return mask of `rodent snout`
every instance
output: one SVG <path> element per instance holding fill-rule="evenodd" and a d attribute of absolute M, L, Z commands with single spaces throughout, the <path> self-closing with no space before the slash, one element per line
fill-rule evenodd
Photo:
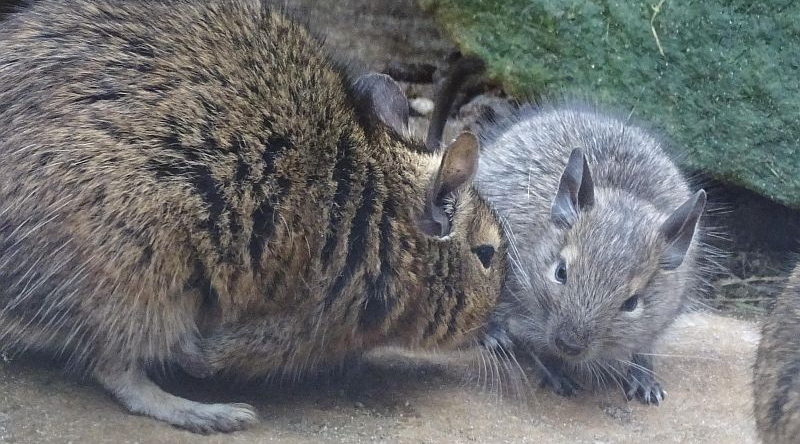
<path fill-rule="evenodd" d="M 580 353 L 586 348 L 582 346 L 575 343 L 566 341 L 560 337 L 555 338 L 555 343 L 559 350 L 564 353 L 571 356 L 576 356 L 580 354 Z"/>
<path fill-rule="evenodd" d="M 554 341 L 555 345 L 559 352 L 571 357 L 575 357 L 582 354 L 588 347 L 588 341 L 573 328 L 563 325 L 558 328 Z"/>

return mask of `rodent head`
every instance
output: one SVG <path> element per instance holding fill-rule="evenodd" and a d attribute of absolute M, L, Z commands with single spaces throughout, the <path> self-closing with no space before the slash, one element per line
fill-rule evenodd
<path fill-rule="evenodd" d="M 701 190 L 668 215 L 623 191 L 614 189 L 594 189 L 589 169 L 581 150 L 574 150 L 561 178 L 550 212 L 551 225 L 541 237 L 541 246 L 529 261 L 521 262 L 516 281 L 509 289 L 524 306 L 520 313 L 511 313 L 508 319 L 510 332 L 519 340 L 531 344 L 535 350 L 547 352 L 575 365 L 600 361 L 629 360 L 634 351 L 645 349 L 674 318 L 682 304 L 682 296 L 696 265 L 691 248 L 697 222 L 705 206 L 705 192 Z"/>
<path fill-rule="evenodd" d="M 408 345 L 428 348 L 467 345 L 471 339 L 482 334 L 488 318 L 496 306 L 506 274 L 506 242 L 497 215 L 475 189 L 472 183 L 479 164 L 478 138 L 469 133 L 463 133 L 442 150 L 434 153 L 427 152 L 421 143 L 409 140 L 407 100 L 398 85 L 386 75 L 369 73 L 355 80 L 355 93 L 365 125 L 374 143 L 402 144 L 402 157 L 411 158 L 418 176 L 414 180 L 419 198 L 411 216 L 415 236 L 418 240 L 415 250 L 419 257 L 409 258 L 408 270 L 397 270 L 406 274 L 406 292 L 415 295 L 406 300 L 405 314 L 389 329 L 395 337 L 408 338 Z"/>
<path fill-rule="evenodd" d="M 442 157 L 441 166 L 433 183 L 431 198 L 427 203 L 429 210 L 424 212 L 418 220 L 418 226 L 439 245 L 431 249 L 447 255 L 446 268 L 433 270 L 437 277 L 442 279 L 443 291 L 451 296 L 451 314 L 446 313 L 446 305 L 440 309 L 438 304 L 432 318 L 438 321 L 423 332 L 423 344 L 427 346 L 464 344 L 466 339 L 479 337 L 484 334 L 488 316 L 495 308 L 506 274 L 506 243 L 497 216 L 471 185 L 455 189 L 443 178 L 464 167 L 457 165 L 472 157 L 468 162 L 473 170 L 477 165 L 477 141 L 470 133 L 463 133 L 447 148 Z"/>

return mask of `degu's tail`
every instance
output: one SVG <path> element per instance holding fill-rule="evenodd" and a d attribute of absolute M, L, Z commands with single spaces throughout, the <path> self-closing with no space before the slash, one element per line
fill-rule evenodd
<path fill-rule="evenodd" d="M 470 76 L 482 73 L 485 68 L 483 61 L 473 56 L 462 56 L 452 64 L 435 98 L 434 106 L 425 144 L 427 149 L 432 152 L 438 151 L 440 147 L 441 141 L 446 123 L 457 94 L 461 87 Z"/>

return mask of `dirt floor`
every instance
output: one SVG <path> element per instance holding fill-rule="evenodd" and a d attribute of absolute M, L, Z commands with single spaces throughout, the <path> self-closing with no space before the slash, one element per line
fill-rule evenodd
<path fill-rule="evenodd" d="M 758 333 L 753 323 L 719 316 L 699 313 L 683 316 L 664 339 L 656 367 L 669 395 L 661 407 L 646 407 L 635 401 L 627 403 L 617 388 L 567 399 L 537 388 L 521 400 L 493 395 L 499 390 L 483 386 L 475 367 L 446 363 L 432 358 L 412 360 L 385 352 L 372 358 L 356 381 L 345 384 L 331 379 L 280 386 L 247 386 L 231 389 L 223 382 L 169 381 L 169 390 L 197 400 L 249 402 L 260 411 L 260 422 L 252 429 L 228 435 L 199 436 L 144 417 L 129 414 L 95 384 L 67 377 L 42 362 L 25 360 L 0 363 L 0 442 L 9 443 L 350 443 L 572 443 L 601 444 L 642 442 L 673 443 L 756 443 L 752 416 L 750 374 Z"/>

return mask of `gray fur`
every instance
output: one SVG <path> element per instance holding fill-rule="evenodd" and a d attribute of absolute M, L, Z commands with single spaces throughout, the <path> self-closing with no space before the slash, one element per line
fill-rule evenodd
<path fill-rule="evenodd" d="M 527 104 L 507 123 L 489 128 L 483 135 L 484 149 L 476 182 L 480 191 L 502 216 L 512 245 L 510 251 L 512 267 L 498 315 L 515 344 L 533 353 L 554 389 L 570 394 L 577 380 L 583 383 L 611 378 L 625 383 L 628 397 L 635 395 L 645 402 L 660 402 L 664 393 L 652 377 L 650 353 L 653 343 L 683 308 L 686 297 L 698 287 L 702 273 L 697 261 L 702 249 L 691 218 L 670 233 L 685 236 L 677 240 L 660 228 L 677 209 L 687 203 L 681 216 L 705 205 L 705 193 L 692 194 L 685 178 L 664 151 L 661 143 L 647 132 L 620 119 L 587 107 L 571 106 L 535 108 Z M 588 187 L 594 188 L 590 205 L 580 205 L 584 191 L 572 183 L 572 202 L 577 203 L 577 219 L 562 218 L 569 213 L 569 180 L 562 182 L 562 176 L 575 149 L 584 154 L 589 169 L 570 168 L 573 182 L 584 180 L 590 172 Z M 672 271 L 661 260 L 671 251 L 679 251 L 688 229 L 689 243 L 682 249 L 686 254 Z M 560 256 L 567 260 L 567 280 L 563 286 L 552 279 Z M 643 296 L 634 312 L 621 311 L 622 305 L 635 294 Z M 560 183 L 565 194 L 560 203 L 557 197 Z M 560 351 L 557 342 L 572 352 Z"/>

